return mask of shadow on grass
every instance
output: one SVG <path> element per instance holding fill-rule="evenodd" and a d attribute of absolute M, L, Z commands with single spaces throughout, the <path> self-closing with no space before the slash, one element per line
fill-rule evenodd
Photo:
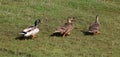
<path fill-rule="evenodd" d="M 26 37 L 25 37 L 22 35 L 17 37 L 14 39 L 19 40 L 27 40 L 32 39 L 32 36 Z"/>
<path fill-rule="evenodd" d="M 62 34 L 58 33 L 54 33 L 51 35 L 50 36 L 62 37 Z"/>
<path fill-rule="evenodd" d="M 60 32 L 55 32 L 57 33 L 54 33 L 51 35 L 50 36 L 62 37 L 63 37 L 63 34 L 58 33 Z M 66 35 L 64 36 L 68 36 L 70 35 Z"/>
<path fill-rule="evenodd" d="M 84 30 L 80 31 L 85 35 L 95 35 L 92 33 L 87 32 L 89 31 L 82 31 Z"/>

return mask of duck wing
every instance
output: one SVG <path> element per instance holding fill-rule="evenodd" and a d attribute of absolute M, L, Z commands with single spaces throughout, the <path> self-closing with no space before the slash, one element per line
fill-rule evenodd
<path fill-rule="evenodd" d="M 28 36 L 37 34 L 39 31 L 39 29 L 37 28 L 34 29 L 26 33 L 24 36 L 28 37 Z"/>
<path fill-rule="evenodd" d="M 90 31 L 92 31 L 99 30 L 99 26 L 101 26 L 97 23 L 94 23 L 90 25 L 89 30 Z"/>
<path fill-rule="evenodd" d="M 30 26 L 26 28 L 19 34 L 26 34 L 28 32 L 33 31 L 31 30 L 35 29 L 34 26 Z"/>
<path fill-rule="evenodd" d="M 62 27 L 58 28 L 55 32 L 61 32 L 62 33 L 69 29 L 71 26 L 71 24 L 69 23 L 65 23 Z"/>
<path fill-rule="evenodd" d="M 22 31 L 24 32 L 28 32 L 34 29 L 34 26 L 31 26 L 26 28 Z"/>

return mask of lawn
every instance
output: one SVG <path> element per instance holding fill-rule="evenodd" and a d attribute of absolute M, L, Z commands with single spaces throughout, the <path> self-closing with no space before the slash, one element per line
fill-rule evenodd
<path fill-rule="evenodd" d="M 120 0 L 0 0 L 0 57 L 120 57 Z M 16 40 L 16 38 L 20 36 L 19 33 L 25 28 L 29 26 L 34 25 L 34 21 L 37 19 L 39 19 L 43 20 L 43 24 L 39 24 L 40 31 L 38 34 L 38 38 L 34 39 L 24 40 Z M 50 36 L 55 30 L 58 27 L 62 25 L 66 22 L 67 17 L 70 17 L 68 16 L 72 16 L 76 17 L 74 23 L 75 29 L 72 31 L 70 36 L 62 37 Z M 83 35 L 85 34 L 81 31 L 87 31 L 90 24 L 90 23 L 94 22 L 96 14 L 97 15 L 99 15 L 99 20 L 101 24 L 101 34 L 99 35 Z"/>

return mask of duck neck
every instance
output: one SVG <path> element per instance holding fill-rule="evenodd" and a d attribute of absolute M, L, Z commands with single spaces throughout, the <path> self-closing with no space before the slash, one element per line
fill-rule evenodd
<path fill-rule="evenodd" d="M 69 19 L 68 23 L 72 23 Z"/>
<path fill-rule="evenodd" d="M 70 21 L 68 18 L 67 23 L 72 23 L 71 20 Z"/>
<path fill-rule="evenodd" d="M 38 28 L 38 25 L 34 26 L 37 28 Z"/>
<path fill-rule="evenodd" d="M 38 23 L 34 23 L 36 24 L 33 26 L 38 27 Z"/>
<path fill-rule="evenodd" d="M 99 23 L 99 19 L 97 15 L 96 18 L 95 23 Z"/>

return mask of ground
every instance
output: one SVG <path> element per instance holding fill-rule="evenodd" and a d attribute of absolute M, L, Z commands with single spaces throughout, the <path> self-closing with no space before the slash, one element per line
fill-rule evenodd
<path fill-rule="evenodd" d="M 0 0 L 0 57 L 120 57 L 120 32 L 120 0 Z M 34 21 L 37 19 L 43 19 L 43 23 L 41 24 L 39 24 L 40 31 L 38 34 L 38 38 L 26 40 L 21 40 L 15 38 L 17 38 L 21 35 L 18 34 L 25 28 L 29 26 L 34 25 Z M 50 36 L 55 30 L 58 27 L 64 24 L 65 21 L 66 23 L 66 18 L 70 16 L 72 16 L 76 17 L 74 22 L 75 28 L 71 33 L 71 35 L 69 36 L 63 37 L 65 38 L 54 36 Z M 94 22 L 96 14 L 97 15 L 99 15 L 99 20 L 101 24 L 101 34 L 99 35 L 84 35 L 84 31 L 87 31 L 90 24 L 90 23 Z"/>

